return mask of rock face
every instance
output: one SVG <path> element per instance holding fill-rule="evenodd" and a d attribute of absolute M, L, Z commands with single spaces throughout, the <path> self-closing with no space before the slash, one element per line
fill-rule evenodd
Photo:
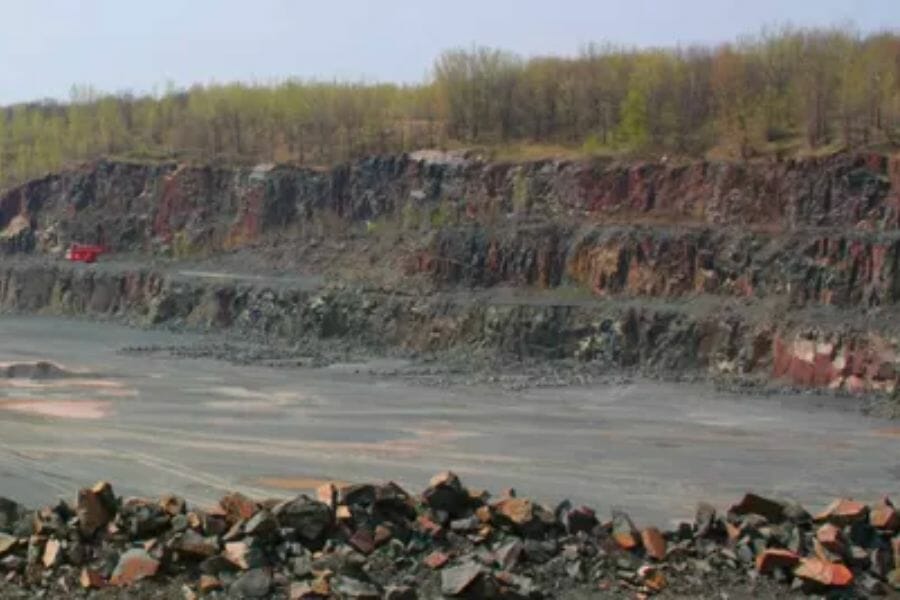
<path fill-rule="evenodd" d="M 649 216 L 656 223 L 708 225 L 787 231 L 827 227 L 890 231 L 900 226 L 895 182 L 900 178 L 900 161 L 879 155 L 837 155 L 829 158 L 775 163 L 607 164 L 549 161 L 521 164 L 494 164 L 424 153 L 376 157 L 322 171 L 289 167 L 223 168 L 168 164 L 144 164 L 103 161 L 27 183 L 0 196 L 0 228 L 10 240 L 32 230 L 39 250 L 74 240 L 106 242 L 115 250 L 156 251 L 167 245 L 231 247 L 257 238 L 271 230 L 312 220 L 323 210 L 352 222 L 405 214 L 407 219 L 495 225 L 513 215 L 540 222 L 572 217 L 600 222 L 638 220 Z M 8 251 L 28 250 L 10 245 Z"/>
<path fill-rule="evenodd" d="M 119 267 L 114 265 L 80 266 L 14 263 L 0 266 L 0 310 L 123 319 L 130 322 L 203 330 L 229 330 L 247 338 L 279 338 L 285 341 L 339 338 L 377 349 L 398 345 L 422 351 L 473 348 L 514 358 L 571 359 L 600 362 L 613 366 L 671 372 L 690 371 L 713 374 L 773 377 L 801 385 L 838 388 L 854 392 L 895 390 L 900 366 L 895 325 L 882 310 L 868 315 L 781 313 L 776 317 L 755 306 L 727 306 L 701 301 L 684 305 L 554 301 L 528 302 L 459 302 L 438 295 L 421 297 L 360 290 L 351 286 L 315 290 L 193 279 L 159 270 Z"/>
<path fill-rule="evenodd" d="M 604 164 L 549 161 L 521 164 L 493 164 L 433 152 L 366 159 L 326 171 L 280 166 L 237 168 L 102 161 L 40 179 L 0 194 L 0 252 L 17 257 L 0 262 L 0 310 L 122 317 L 147 323 L 263 334 L 284 339 L 337 338 L 424 350 L 464 347 L 500 352 L 509 357 L 574 358 L 620 366 L 758 376 L 850 391 L 894 391 L 898 377 L 900 270 L 900 158 L 851 154 L 779 163 Z M 313 289 L 300 283 L 204 280 L 178 273 L 177 265 L 142 266 L 159 257 L 192 260 L 234 249 L 253 255 L 278 240 L 284 255 L 323 239 L 333 242 L 325 254 L 379 274 L 377 286 Z M 104 243 L 113 251 L 93 268 L 46 260 L 75 241 Z M 401 242 L 384 251 L 371 250 L 388 232 Z M 430 294 L 416 294 L 412 283 L 425 279 Z M 304 274 L 320 265 L 297 266 Z"/>

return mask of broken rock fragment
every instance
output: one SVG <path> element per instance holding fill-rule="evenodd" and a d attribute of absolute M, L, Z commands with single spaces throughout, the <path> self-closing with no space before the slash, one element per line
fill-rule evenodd
<path fill-rule="evenodd" d="M 432 509 L 445 512 L 453 518 L 463 516 L 469 506 L 470 497 L 460 480 L 453 472 L 447 471 L 432 477 L 429 487 L 422 493 L 423 502 Z"/>
<path fill-rule="evenodd" d="M 230 587 L 229 592 L 233 597 L 251 599 L 261 599 L 269 597 L 272 586 L 272 577 L 265 569 L 253 569 L 240 576 Z"/>
<path fill-rule="evenodd" d="M 293 529 L 300 541 L 311 547 L 316 548 L 320 545 L 333 524 L 333 514 L 328 505 L 303 496 L 280 504 L 272 510 L 279 527 Z"/>
<path fill-rule="evenodd" d="M 850 585 L 854 579 L 852 572 L 843 564 L 824 561 L 818 558 L 802 559 L 794 571 L 795 576 L 807 582 L 826 587 L 845 587 Z"/>
<path fill-rule="evenodd" d="M 441 590 L 443 594 L 453 597 L 460 596 L 475 585 L 475 584 L 483 574 L 483 569 L 477 564 L 472 562 L 468 562 L 451 568 L 444 569 L 441 573 Z"/>
<path fill-rule="evenodd" d="M 660 561 L 665 560 L 667 544 L 661 532 L 656 527 L 650 527 L 643 530 L 641 534 L 641 541 L 648 557 Z"/>
<path fill-rule="evenodd" d="M 100 573 L 93 569 L 85 568 L 80 572 L 79 581 L 81 587 L 86 590 L 95 589 L 99 589 L 105 585 L 105 581 Z"/>
<path fill-rule="evenodd" d="M 621 549 L 630 551 L 638 548 L 640 536 L 630 517 L 625 513 L 621 511 L 614 511 L 612 523 L 612 538 Z"/>
<path fill-rule="evenodd" d="M 55 539 L 49 539 L 45 545 L 42 560 L 44 567 L 48 569 L 51 569 L 57 566 L 62 561 L 62 546 L 60 541 Z"/>
<path fill-rule="evenodd" d="M 231 542 L 225 544 L 224 557 L 233 565 L 243 570 L 249 570 L 261 567 L 265 561 L 263 554 L 258 548 L 254 547 L 243 541 Z"/>
<path fill-rule="evenodd" d="M 785 506 L 783 503 L 760 496 L 752 493 L 747 493 L 739 503 L 731 507 L 730 513 L 741 516 L 749 514 L 754 514 L 762 516 L 770 523 L 779 523 L 785 519 Z"/>
<path fill-rule="evenodd" d="M 219 502 L 221 508 L 224 513 L 229 524 L 233 524 L 243 520 L 248 520 L 256 513 L 259 508 L 257 504 L 242 494 L 236 492 L 225 495 Z"/>
<path fill-rule="evenodd" d="M 877 529 L 893 532 L 900 531 L 900 516 L 890 500 L 891 499 L 885 498 L 872 507 L 869 514 L 870 522 L 871 526 Z"/>
<path fill-rule="evenodd" d="M 145 551 L 140 549 L 131 549 L 122 554 L 114 571 L 111 578 L 111 584 L 121 586 L 127 586 L 146 578 L 155 576 L 159 569 L 160 563 Z"/>
<path fill-rule="evenodd" d="M 447 554 L 439 551 L 435 551 L 427 556 L 423 561 L 426 566 L 432 569 L 439 569 L 446 565 L 450 558 Z"/>
<path fill-rule="evenodd" d="M 115 498 L 110 484 L 106 482 L 99 482 L 92 487 L 80 490 L 76 502 L 76 513 L 79 520 L 79 526 L 83 535 L 87 537 L 93 536 L 97 530 L 106 526 L 114 516 L 115 510 Z"/>
<path fill-rule="evenodd" d="M 799 563 L 800 557 L 795 553 L 791 551 L 782 549 L 766 549 L 756 557 L 756 568 L 759 573 L 764 574 L 771 574 L 775 569 L 782 568 L 793 568 Z"/>
<path fill-rule="evenodd" d="M 172 548 L 180 553 L 196 558 L 203 559 L 211 557 L 215 555 L 219 552 L 219 544 L 218 540 L 215 536 L 205 537 L 193 530 L 187 530 L 172 540 Z"/>
<path fill-rule="evenodd" d="M 866 519 L 868 514 L 868 509 L 866 505 L 860 502 L 849 499 L 837 499 L 827 506 L 822 512 L 815 516 L 816 522 L 829 522 L 841 526 Z"/>
<path fill-rule="evenodd" d="M 570 510 L 565 508 L 558 510 L 562 522 L 568 533 L 575 534 L 582 532 L 589 533 L 597 526 L 598 522 L 595 511 L 589 507 L 581 506 Z"/>
<path fill-rule="evenodd" d="M 0 559 L 18 544 L 18 538 L 12 535 L 0 532 Z"/>

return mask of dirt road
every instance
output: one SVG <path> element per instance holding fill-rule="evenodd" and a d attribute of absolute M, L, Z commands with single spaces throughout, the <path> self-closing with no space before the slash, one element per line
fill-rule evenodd
<path fill-rule="evenodd" d="M 201 503 L 211 502 L 225 489 L 239 489 L 253 495 L 287 495 L 306 490 L 326 479 L 351 481 L 394 478 L 418 490 L 435 471 L 452 468 L 472 485 L 490 488 L 513 486 L 521 493 L 551 502 L 567 497 L 603 508 L 626 505 L 637 518 L 658 521 L 690 514 L 698 498 L 725 505 L 747 489 L 793 498 L 816 508 L 824 496 L 844 493 L 868 499 L 900 491 L 900 428 L 832 406 L 837 401 L 804 396 L 765 398 L 724 395 L 708 387 L 641 382 L 627 385 L 533 390 L 512 393 L 489 387 L 432 388 L 393 378 L 371 376 L 364 365 L 344 365 L 321 369 L 277 369 L 238 366 L 209 360 L 175 359 L 118 352 L 123 346 L 190 342 L 194 338 L 88 322 L 34 317 L 0 317 L 0 362 L 51 360 L 80 376 L 48 380 L 0 379 L 0 494 L 28 503 L 42 502 L 55 493 L 66 495 L 99 478 L 111 479 L 123 494 L 155 493 L 166 488 Z"/>

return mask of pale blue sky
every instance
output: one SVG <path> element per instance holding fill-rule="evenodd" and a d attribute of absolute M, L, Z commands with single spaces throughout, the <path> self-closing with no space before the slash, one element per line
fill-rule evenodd
<path fill-rule="evenodd" d="M 863 31 L 900 27 L 900 0 L 311 0 L 0 0 L 3 25 L 0 37 L 0 103 L 48 97 L 65 98 L 72 83 L 91 84 L 104 91 L 147 91 L 170 80 L 180 87 L 195 82 L 268 79 L 289 77 L 416 81 L 425 77 L 435 56 L 444 49 L 475 44 L 501 47 L 524 54 L 572 54 L 589 41 L 610 41 L 637 46 L 724 42 L 771 24 L 830 25 L 851 23 Z"/>

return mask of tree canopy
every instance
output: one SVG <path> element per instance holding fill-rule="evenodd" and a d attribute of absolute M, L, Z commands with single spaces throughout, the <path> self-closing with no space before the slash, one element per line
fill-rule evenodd
<path fill-rule="evenodd" d="M 712 152 L 743 158 L 762 153 L 900 143 L 900 34 L 888 32 L 864 36 L 847 29 L 783 29 L 716 46 L 642 50 L 591 44 L 574 57 L 522 57 L 502 50 L 483 48 L 449 50 L 436 59 L 431 78 L 417 85 L 286 80 L 275 84 L 212 84 L 150 95 L 102 94 L 88 87 L 74 87 L 68 102 L 43 101 L 0 108 L 0 185 L 15 183 L 72 162 L 110 155 L 157 156 L 245 162 L 290 162 L 320 166 L 373 153 L 405 151 L 418 148 L 476 145 L 552 144 L 587 151 L 676 153 L 697 156 Z"/>

